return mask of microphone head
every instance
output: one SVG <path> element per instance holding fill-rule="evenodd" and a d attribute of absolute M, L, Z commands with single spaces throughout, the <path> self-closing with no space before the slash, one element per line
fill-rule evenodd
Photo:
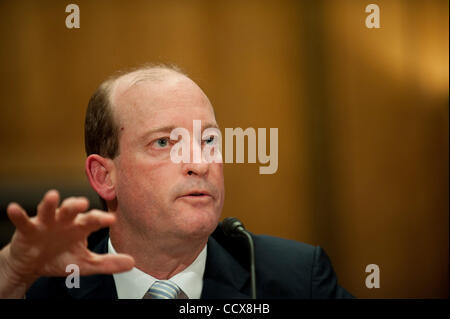
<path fill-rule="evenodd" d="M 226 236 L 232 236 L 240 233 L 245 230 L 245 228 L 241 221 L 234 217 L 227 217 L 222 221 L 221 226 L 222 229 Z"/>

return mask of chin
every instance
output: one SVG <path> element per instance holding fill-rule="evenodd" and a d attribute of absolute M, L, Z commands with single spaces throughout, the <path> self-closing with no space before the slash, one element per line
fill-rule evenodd
<path fill-rule="evenodd" d="M 191 210 L 185 210 L 183 213 L 183 218 L 181 218 L 179 228 L 185 236 L 197 239 L 207 238 L 215 229 L 219 223 L 220 214 L 213 211 L 207 210 L 203 210 L 193 209 Z"/>

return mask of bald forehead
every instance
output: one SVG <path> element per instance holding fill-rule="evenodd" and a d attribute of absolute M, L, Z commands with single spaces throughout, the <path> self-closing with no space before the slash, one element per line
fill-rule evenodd
<path fill-rule="evenodd" d="M 120 100 L 129 90 L 135 88 L 141 84 L 145 82 L 153 87 L 157 87 L 162 84 L 169 82 L 173 83 L 187 77 L 175 71 L 169 69 L 157 68 L 151 68 L 153 69 L 140 70 L 136 71 L 123 75 L 118 78 L 112 83 L 110 85 L 110 100 L 112 105 L 117 105 L 118 99 Z"/>
<path fill-rule="evenodd" d="M 113 115 L 118 123 L 125 113 L 127 113 L 140 107 L 152 108 L 159 105 L 176 104 L 182 104 L 188 99 L 191 103 L 193 99 L 198 106 L 207 106 L 214 115 L 214 111 L 208 98 L 196 83 L 186 76 L 173 70 L 167 69 L 154 69 L 152 70 L 145 70 L 137 71 L 121 76 L 112 83 L 110 87 L 110 98 Z"/>

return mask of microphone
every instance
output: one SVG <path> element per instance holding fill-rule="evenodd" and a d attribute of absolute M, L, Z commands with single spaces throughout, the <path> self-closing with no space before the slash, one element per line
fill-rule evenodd
<path fill-rule="evenodd" d="M 229 236 L 233 237 L 243 232 L 244 231 L 246 231 L 244 226 L 241 221 L 234 217 L 228 217 L 223 220 L 222 225 L 222 229 L 227 236 Z"/>
<path fill-rule="evenodd" d="M 252 299 L 256 299 L 256 282 L 255 265 L 255 261 L 254 244 L 253 239 L 250 234 L 245 228 L 241 221 L 236 218 L 232 217 L 227 217 L 222 221 L 221 226 L 222 230 L 226 236 L 233 237 L 244 236 L 247 240 L 249 246 L 250 256 L 250 261 L 251 283 L 251 291 Z"/>

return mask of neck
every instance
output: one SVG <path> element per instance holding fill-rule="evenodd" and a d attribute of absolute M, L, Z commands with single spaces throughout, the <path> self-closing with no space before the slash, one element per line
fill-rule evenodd
<path fill-rule="evenodd" d="M 136 229 L 131 229 L 120 223 L 117 223 L 110 228 L 110 236 L 112 244 L 117 253 L 122 253 L 130 255 L 135 259 L 135 267 L 157 279 L 163 280 L 168 279 L 181 272 L 194 262 L 207 243 L 208 238 L 196 239 L 168 238 L 161 234 L 143 233 L 136 233 Z"/>

